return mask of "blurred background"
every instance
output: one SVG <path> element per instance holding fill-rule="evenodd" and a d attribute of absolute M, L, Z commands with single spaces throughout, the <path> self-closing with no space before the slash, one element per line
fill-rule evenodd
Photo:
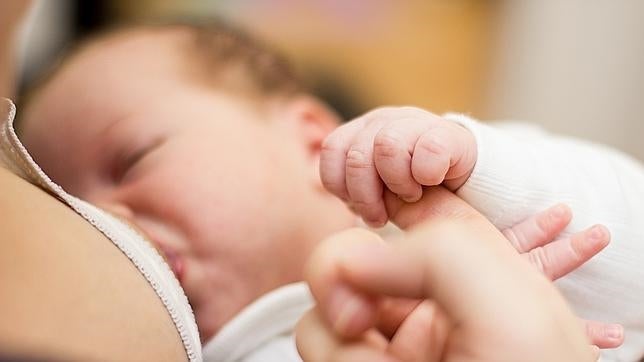
<path fill-rule="evenodd" d="M 192 0 L 145 0 L 133 1 L 39 0 L 23 32 L 20 60 L 23 86 L 28 84 L 46 69 L 69 44 L 79 37 L 115 23 L 194 16 L 218 16 L 240 26 L 286 54 L 313 90 L 330 103 L 347 119 L 380 105 L 415 105 L 440 113 L 447 111 L 463 112 L 485 120 L 519 120 L 537 123 L 552 131 L 610 144 L 644 160 L 644 40 L 644 0 L 608 1 L 565 0 L 520 1 L 448 0 Z"/>

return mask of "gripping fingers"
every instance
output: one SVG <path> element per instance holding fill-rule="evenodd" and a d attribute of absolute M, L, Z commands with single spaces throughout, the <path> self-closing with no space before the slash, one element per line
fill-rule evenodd
<path fill-rule="evenodd" d="M 413 177 L 420 185 L 433 186 L 444 183 L 446 187 L 453 191 L 459 188 L 469 176 L 474 166 L 477 156 L 476 143 L 472 134 L 467 130 L 457 125 L 445 122 L 439 126 L 433 127 L 420 136 L 414 148 L 411 167 Z"/>
<path fill-rule="evenodd" d="M 408 122 L 408 127 L 401 127 L 395 124 L 390 126 L 384 127 L 379 131 L 374 140 L 374 159 L 377 171 L 388 189 L 397 195 L 406 202 L 417 202 L 421 197 L 423 192 L 422 187 L 414 178 L 412 174 L 411 167 L 412 154 L 413 148 L 419 136 L 427 127 L 422 125 L 418 125 Z"/>
<path fill-rule="evenodd" d="M 355 136 L 353 144 L 349 148 L 346 159 L 346 185 L 350 203 L 362 217 L 367 224 L 377 227 L 382 226 L 387 222 L 388 218 L 383 199 L 384 186 L 375 166 L 373 145 L 375 136 L 379 132 L 385 121 L 380 122 L 373 122 L 368 125 L 360 132 Z"/>
<path fill-rule="evenodd" d="M 343 362 L 362 361 L 385 362 L 396 362 L 397 360 L 387 356 L 384 352 L 386 345 L 386 340 L 380 336 L 373 333 L 366 333 L 364 337 L 358 340 L 351 342 L 347 342 L 338 337 L 327 325 L 323 319 L 320 311 L 315 308 L 308 312 L 301 318 L 296 327 L 296 344 L 298 352 L 304 361 L 316 362 L 321 361 Z"/>
<path fill-rule="evenodd" d="M 346 186 L 345 174 L 347 154 L 354 138 L 362 128 L 364 122 L 359 120 L 345 124 L 337 129 L 325 139 L 322 145 L 320 157 L 320 174 L 321 180 L 325 188 L 330 192 L 341 199 L 347 201 L 349 197 Z"/>

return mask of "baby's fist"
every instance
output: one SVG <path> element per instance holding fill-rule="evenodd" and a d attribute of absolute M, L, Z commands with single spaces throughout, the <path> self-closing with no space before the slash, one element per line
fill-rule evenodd
<path fill-rule="evenodd" d="M 415 202 L 421 198 L 424 186 L 433 186 L 442 184 L 453 191 L 465 183 L 473 168 L 477 157 L 477 148 L 474 136 L 466 128 L 423 110 L 411 107 L 389 107 L 374 110 L 340 127 L 327 137 L 322 146 L 320 169 L 322 182 L 328 190 L 348 203 L 371 226 L 383 226 L 388 219 L 383 193 L 390 191 L 406 202 Z"/>

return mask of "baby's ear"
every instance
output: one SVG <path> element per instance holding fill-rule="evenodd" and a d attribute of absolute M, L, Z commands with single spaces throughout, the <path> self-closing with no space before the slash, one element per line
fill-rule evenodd
<path fill-rule="evenodd" d="M 323 140 L 340 124 L 341 120 L 335 111 L 323 102 L 315 97 L 306 95 L 301 95 L 287 101 L 285 111 L 279 116 L 282 120 L 289 123 L 294 129 L 296 135 L 303 144 L 306 149 L 309 156 L 318 160 Z"/>
<path fill-rule="evenodd" d="M 304 151 L 310 172 L 311 183 L 313 187 L 321 192 L 326 193 L 321 181 L 319 172 L 320 156 L 323 141 L 331 132 L 339 126 L 341 120 L 334 110 L 320 100 L 312 96 L 302 95 L 287 100 L 285 104 L 281 104 L 279 112 L 275 115 L 285 126 L 289 128 L 289 133 L 293 134 Z"/>

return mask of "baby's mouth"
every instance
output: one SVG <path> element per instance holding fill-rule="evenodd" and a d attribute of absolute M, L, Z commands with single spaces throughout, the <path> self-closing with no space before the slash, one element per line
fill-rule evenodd
<path fill-rule="evenodd" d="M 162 255 L 181 284 L 183 278 L 184 270 L 184 262 L 182 257 L 177 252 L 170 248 L 159 243 L 155 243 L 155 244 Z"/>

